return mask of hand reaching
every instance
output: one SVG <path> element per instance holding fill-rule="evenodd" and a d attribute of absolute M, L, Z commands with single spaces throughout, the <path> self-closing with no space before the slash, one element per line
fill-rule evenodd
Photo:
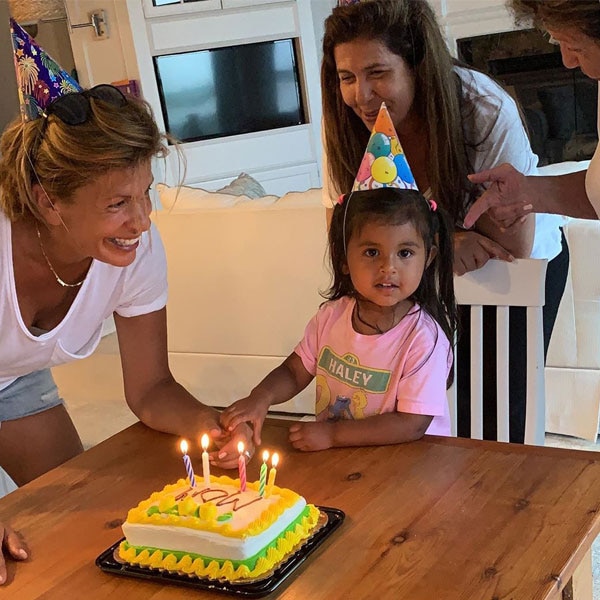
<path fill-rule="evenodd" d="M 1 523 L 0 524 L 0 531 L 2 535 L 2 550 L 0 553 L 0 584 L 4 584 L 7 579 L 7 573 L 5 560 L 5 556 L 10 556 L 16 560 L 24 560 L 28 558 L 28 555 L 23 542 L 18 534 L 10 527 Z"/>
<path fill-rule="evenodd" d="M 333 446 L 333 433 L 334 423 L 327 421 L 320 421 L 316 422 L 310 422 L 296 423 L 289 428 L 289 440 L 294 448 L 303 451 L 314 451 L 327 449 Z"/>
<path fill-rule="evenodd" d="M 237 401 L 231 405 L 221 413 L 221 425 L 227 431 L 232 431 L 242 423 L 250 423 L 254 432 L 253 438 L 256 445 L 261 445 L 261 434 L 263 423 L 268 411 L 270 404 L 265 400 L 258 400 L 250 396 Z"/>
<path fill-rule="evenodd" d="M 491 219 L 501 227 L 506 229 L 523 219 L 527 214 L 531 213 L 533 208 L 532 201 L 533 195 L 525 176 L 510 165 L 505 163 L 495 168 L 470 175 L 469 180 L 477 184 L 490 183 L 488 188 L 469 210 L 464 220 L 464 227 L 470 229 L 484 212 L 488 212 Z"/>
<path fill-rule="evenodd" d="M 230 432 L 226 431 L 222 431 L 218 436 L 212 437 L 219 450 L 210 453 L 210 459 L 212 464 L 219 467 L 227 469 L 232 469 L 237 467 L 239 458 L 239 454 L 237 446 L 239 441 L 244 441 L 245 455 L 248 460 L 254 455 L 255 447 L 252 438 L 252 431 L 248 425 L 242 422 Z"/>
<path fill-rule="evenodd" d="M 454 235 L 454 273 L 459 276 L 482 267 L 486 264 L 489 259 L 495 258 L 510 262 L 515 259 L 506 249 L 496 242 L 476 232 L 470 231 L 457 231 Z"/>

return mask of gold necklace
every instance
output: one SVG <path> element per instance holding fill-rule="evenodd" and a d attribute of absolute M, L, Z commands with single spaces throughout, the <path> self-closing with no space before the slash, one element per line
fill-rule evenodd
<path fill-rule="evenodd" d="M 71 288 L 76 288 L 81 286 L 87 277 L 87 272 L 81 281 L 72 284 L 68 283 L 61 279 L 53 267 L 46 253 L 42 243 L 40 230 L 37 221 L 36 221 L 35 225 L 38 239 L 41 251 L 44 258 L 47 264 L 50 269 L 56 280 L 62 287 Z"/>

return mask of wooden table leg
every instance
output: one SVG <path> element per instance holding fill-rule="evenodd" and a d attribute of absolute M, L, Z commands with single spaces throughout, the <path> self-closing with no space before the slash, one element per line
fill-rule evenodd
<path fill-rule="evenodd" d="M 592 553 L 590 548 L 575 571 L 572 578 L 563 591 L 563 600 L 593 600 L 593 586 L 592 563 Z"/>

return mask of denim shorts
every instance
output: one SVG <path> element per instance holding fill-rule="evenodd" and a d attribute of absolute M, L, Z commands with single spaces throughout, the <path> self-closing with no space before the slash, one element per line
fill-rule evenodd
<path fill-rule="evenodd" d="M 0 390 L 0 422 L 17 419 L 44 411 L 64 403 L 60 396 L 56 385 L 49 369 L 43 369 L 18 378 L 7 387 Z"/>

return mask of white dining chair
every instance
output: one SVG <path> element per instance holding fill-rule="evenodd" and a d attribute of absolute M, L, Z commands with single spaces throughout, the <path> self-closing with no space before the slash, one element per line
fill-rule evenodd
<path fill-rule="evenodd" d="M 545 425 L 544 341 L 543 336 L 542 310 L 545 300 L 545 277 L 547 260 L 520 259 L 510 263 L 498 260 L 491 260 L 482 268 L 454 278 L 457 304 L 470 307 L 470 404 L 471 438 L 483 439 L 483 382 L 485 377 L 491 377 L 495 375 L 483 371 L 483 306 L 496 306 L 496 350 L 497 440 L 507 442 L 509 438 L 509 307 L 526 307 L 527 317 L 527 348 L 525 357 L 527 378 L 526 396 L 525 444 L 544 445 Z M 448 390 L 448 395 L 453 435 L 456 435 L 457 409 L 457 388 L 456 383 Z"/>

